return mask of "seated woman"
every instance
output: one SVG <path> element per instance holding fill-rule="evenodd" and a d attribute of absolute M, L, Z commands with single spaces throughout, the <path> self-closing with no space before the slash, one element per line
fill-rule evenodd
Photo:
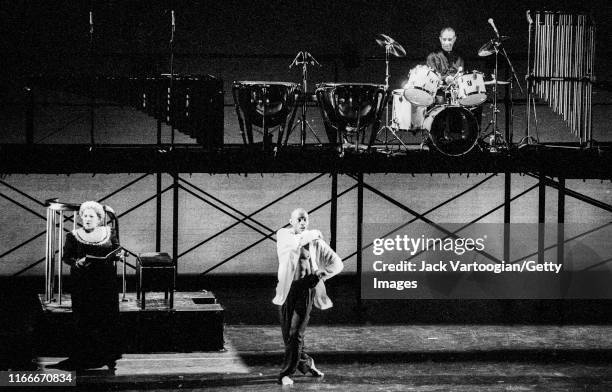
<path fill-rule="evenodd" d="M 105 365 L 111 369 L 115 368 L 116 360 L 121 358 L 117 341 L 117 331 L 119 308 L 115 266 L 116 254 L 106 258 L 108 254 L 120 246 L 114 231 L 109 226 L 101 226 L 105 213 L 102 205 L 93 201 L 86 201 L 80 206 L 79 215 L 82 221 L 82 227 L 67 234 L 64 247 L 63 262 L 70 265 L 72 286 L 71 295 L 75 331 L 71 338 L 72 348 L 70 357 L 54 366 L 61 369 L 81 369 L 101 367 Z"/>

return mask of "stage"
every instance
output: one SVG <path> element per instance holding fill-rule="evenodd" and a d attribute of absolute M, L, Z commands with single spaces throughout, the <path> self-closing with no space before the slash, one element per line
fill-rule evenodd
<path fill-rule="evenodd" d="M 146 309 L 141 311 L 135 292 L 126 293 L 125 301 L 119 300 L 120 313 L 119 322 L 121 345 L 126 353 L 143 353 L 170 351 L 186 352 L 204 350 L 220 351 L 224 349 L 223 329 L 224 317 L 224 309 L 212 293 L 204 290 L 197 292 L 176 292 L 174 296 L 174 307 L 169 309 L 162 293 L 147 293 Z M 41 312 L 36 325 L 36 338 L 35 351 L 41 354 L 52 355 L 67 355 L 71 344 L 72 316 L 71 303 L 69 294 L 63 294 L 61 306 L 57 300 L 48 303 L 44 301 L 44 295 L 40 293 L 39 298 Z"/>
<path fill-rule="evenodd" d="M 609 391 L 612 387 L 612 330 L 610 326 L 577 325 L 573 326 L 428 325 L 334 326 L 317 325 L 308 328 L 305 343 L 306 349 L 316 360 L 317 365 L 326 375 L 321 379 L 296 375 L 294 389 L 310 391 L 321 390 L 346 391 L 422 391 L 443 390 L 481 392 L 518 390 L 525 391 L 545 390 L 550 391 L 582 390 L 589 391 Z M 214 391 L 275 391 L 280 389 L 275 380 L 284 354 L 279 326 L 247 325 L 230 325 L 225 328 L 227 352 L 125 354 L 117 363 L 116 372 L 110 372 L 104 368 L 85 371 L 77 374 L 77 389 L 82 390 L 198 390 L 202 388 Z M 41 368 L 57 361 L 61 357 L 38 357 L 38 363 Z"/>
<path fill-rule="evenodd" d="M 520 2 L 366 2 L 340 0 L 332 2 L 225 2 L 75 2 L 63 7 L 53 2 L 17 2 L 1 14 L 6 63 L 0 78 L 0 208 L 4 211 L 0 239 L 0 370 L 18 372 L 48 371 L 71 352 L 74 323 L 69 294 L 76 284 L 63 262 L 63 237 L 83 223 L 75 212 L 85 200 L 95 200 L 113 212 L 116 237 L 127 256 L 117 263 L 117 290 L 129 290 L 124 299 L 119 293 L 121 356 L 115 369 L 100 368 L 77 372 L 77 391 L 281 391 L 276 379 L 285 355 L 276 305 L 271 302 L 278 279 L 277 234 L 298 206 L 308 211 L 310 223 L 344 262 L 344 271 L 325 284 L 334 306 L 330 311 L 312 311 L 304 345 L 326 376 L 320 379 L 295 374 L 294 391 L 405 392 L 612 391 L 611 215 L 612 207 L 612 67 L 608 67 L 612 9 L 607 2 Z M 377 242 L 398 237 L 457 240 L 487 238 L 482 265 L 512 265 L 529 265 L 562 267 L 544 283 L 517 275 L 504 282 L 492 270 L 418 275 L 419 287 L 429 295 L 371 300 L 364 289 Z M 167 252 L 173 263 L 174 307 L 170 309 L 161 292 L 147 292 L 147 308 L 141 311 L 136 296 L 138 255 L 151 252 Z M 475 266 L 478 258 L 456 253 L 450 257 Z M 63 290 L 62 302 L 42 300 Z M 411 275 L 384 280 L 393 283 L 416 279 Z M 569 279 L 576 270 L 591 280 Z"/>
<path fill-rule="evenodd" d="M 294 388 L 309 391 L 325 390 L 342 391 L 418 391 L 444 390 L 479 392 L 518 390 L 532 391 L 541 390 L 565 391 L 570 390 L 609 391 L 612 386 L 612 328 L 608 325 L 553 323 L 535 325 L 531 322 L 516 324 L 485 322 L 486 316 L 467 324 L 456 322 L 432 323 L 426 321 L 428 305 L 424 301 L 400 302 L 363 301 L 361 310 L 375 319 L 358 324 L 357 304 L 347 300 L 355 295 L 344 287 L 332 286 L 336 306 L 329 312 L 315 311 L 306 335 L 305 348 L 326 376 L 320 379 L 296 375 Z M 237 293 L 235 287 L 245 287 L 257 279 L 242 280 L 230 277 L 225 281 L 216 282 L 215 296 L 209 291 L 178 291 L 175 297 L 176 309 L 169 312 L 160 293 L 148 295 L 146 313 L 139 310 L 133 293 L 128 293 L 126 302 L 121 302 L 122 320 L 141 314 L 139 319 L 162 320 L 191 313 L 194 319 L 180 327 L 180 336 L 193 334 L 189 347 L 173 345 L 158 334 L 146 351 L 136 345 L 140 340 L 134 333 L 147 330 L 135 321 L 129 327 L 132 338 L 113 372 L 105 367 L 78 372 L 76 390 L 91 391 L 128 390 L 150 390 L 275 391 L 281 387 L 275 382 L 284 352 L 280 327 L 275 323 L 276 307 L 269 302 L 269 288 L 273 278 L 259 289 L 249 286 L 250 297 Z M 61 304 L 41 305 L 46 316 L 57 320 L 70 314 L 68 295 Z M 57 351 L 38 352 L 33 365 L 44 371 L 46 367 L 66 357 Z M 464 300 L 464 311 L 474 307 L 473 313 L 483 305 Z M 225 305 L 229 308 L 231 324 L 223 325 Z M 213 338 L 207 347 L 199 338 L 205 334 Z M 211 312 L 208 323 L 203 323 L 205 311 Z M 461 320 L 450 312 L 447 318 Z M 530 313 L 529 306 L 519 313 Z M 61 343 L 68 341 L 62 333 Z M 554 311 L 545 307 L 540 312 Z M 554 313 L 568 312 L 558 309 Z M 490 307 L 488 313 L 496 313 Z M 213 303 L 220 300 L 226 304 Z"/>

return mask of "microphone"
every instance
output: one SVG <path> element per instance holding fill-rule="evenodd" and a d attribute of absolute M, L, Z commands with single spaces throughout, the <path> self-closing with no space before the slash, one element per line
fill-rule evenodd
<path fill-rule="evenodd" d="M 491 17 L 490 19 L 489 17 L 488 22 L 492 27 L 495 33 L 498 38 L 500 37 L 500 35 L 494 23 L 494 21 Z"/>
<path fill-rule="evenodd" d="M 527 10 L 526 12 L 526 16 L 527 20 L 530 25 L 533 24 L 533 20 L 530 14 L 530 10 Z"/>
<path fill-rule="evenodd" d="M 297 65 L 298 59 L 301 55 L 303 60 L 304 59 L 304 55 L 302 51 L 299 51 L 296 56 L 290 65 L 289 68 L 290 70 L 293 66 Z"/>
<path fill-rule="evenodd" d="M 89 18 L 90 34 L 93 34 L 94 25 L 93 24 L 93 11 L 90 11 L 89 14 Z"/>
<path fill-rule="evenodd" d="M 321 65 L 309 52 L 305 52 L 305 53 L 311 61 L 311 65 L 319 65 L 317 66 L 321 67 Z"/>
<path fill-rule="evenodd" d="M 170 45 L 173 45 L 174 41 L 174 37 L 176 28 L 175 18 L 175 14 L 174 10 L 171 10 L 171 28 L 170 41 Z M 171 70 L 171 79 L 173 74 L 173 73 Z"/>

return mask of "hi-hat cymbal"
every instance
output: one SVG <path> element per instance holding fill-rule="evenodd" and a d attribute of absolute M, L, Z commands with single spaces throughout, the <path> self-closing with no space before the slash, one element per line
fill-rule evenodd
<path fill-rule="evenodd" d="M 388 48 L 390 54 L 392 54 L 397 57 L 402 57 L 406 55 L 406 51 L 399 43 L 389 36 L 384 34 L 380 34 L 376 41 L 379 45 L 383 47 Z"/>
<path fill-rule="evenodd" d="M 511 37 L 506 36 L 502 36 L 498 39 L 493 39 L 482 45 L 478 51 L 478 56 L 483 57 L 485 57 L 491 55 L 495 53 L 495 47 L 499 45 L 501 42 L 506 40 L 510 38 Z"/>

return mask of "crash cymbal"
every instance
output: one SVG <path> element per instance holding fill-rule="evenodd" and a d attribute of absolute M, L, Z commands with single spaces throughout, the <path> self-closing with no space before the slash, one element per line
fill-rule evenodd
<path fill-rule="evenodd" d="M 511 37 L 506 36 L 502 36 L 498 39 L 496 38 L 489 41 L 483 45 L 482 45 L 478 51 L 478 56 L 483 57 L 485 57 L 491 55 L 495 53 L 495 47 L 499 45 L 501 42 L 506 40 L 510 38 Z"/>
<path fill-rule="evenodd" d="M 406 51 L 399 43 L 389 36 L 384 34 L 379 34 L 379 38 L 376 38 L 376 42 L 381 46 L 389 49 L 389 53 L 397 57 L 402 57 L 406 55 Z"/>
<path fill-rule="evenodd" d="M 497 84 L 500 85 L 507 85 L 511 83 L 508 81 L 497 81 Z M 495 80 L 490 80 L 492 81 L 485 81 L 484 84 L 487 85 L 491 85 L 495 84 Z"/>

